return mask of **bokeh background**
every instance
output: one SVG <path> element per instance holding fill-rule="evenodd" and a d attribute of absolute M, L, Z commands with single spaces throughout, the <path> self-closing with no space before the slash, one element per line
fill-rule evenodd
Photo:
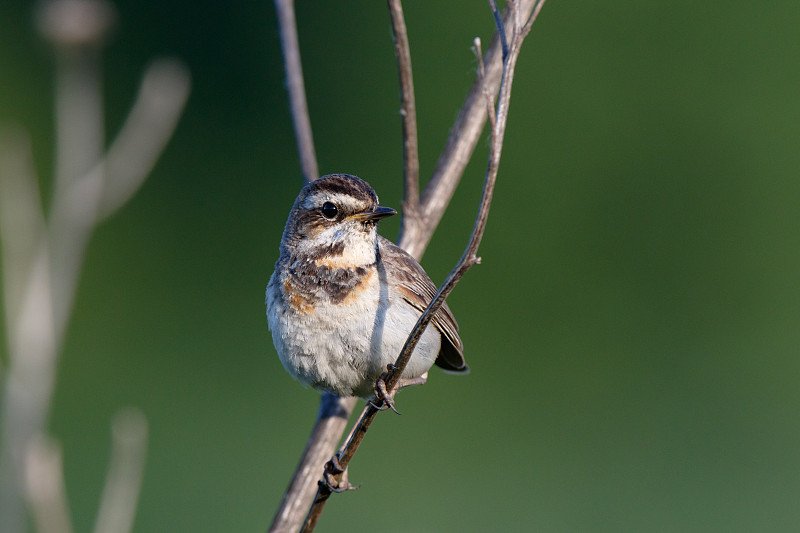
<path fill-rule="evenodd" d="M 351 480 L 364 485 L 360 491 L 332 499 L 323 516 L 319 531 L 798 531 L 800 523 L 800 17 L 797 0 L 704 2 L 623 0 L 611 3 L 548 1 L 519 61 L 495 203 L 481 250 L 484 263 L 470 271 L 448 301 L 458 318 L 472 374 L 463 378 L 433 372 L 428 385 L 399 396 L 401 416 L 381 415 L 351 467 Z M 282 370 L 267 330 L 262 299 L 288 209 L 301 186 L 272 2 L 116 1 L 120 22 L 104 56 L 109 137 L 119 129 L 146 63 L 163 54 L 181 58 L 192 72 L 193 94 L 174 138 L 140 193 L 100 229 L 90 245 L 58 378 L 50 429 L 63 444 L 67 487 L 77 532 L 91 529 L 109 455 L 109 423 L 118 408 L 138 405 L 150 422 L 149 454 L 135 532 L 265 531 L 293 471 L 316 413 L 318 395 L 299 386 Z M 298 2 L 298 21 L 312 121 L 322 173 L 352 172 L 372 182 L 385 205 L 400 207 L 402 166 L 398 91 L 388 15 L 382 2 Z M 407 2 L 406 11 L 415 70 L 423 175 L 428 177 L 475 72 L 472 37 L 490 38 L 494 24 L 485 2 Z M 0 119 L 24 124 L 32 136 L 38 171 L 46 184 L 52 171 L 52 58 L 33 28 L 33 2 L 0 2 Z M 422 263 L 440 283 L 461 254 L 471 229 L 487 159 L 483 141 Z M 381 233 L 394 239 L 399 221 L 387 220 Z"/>

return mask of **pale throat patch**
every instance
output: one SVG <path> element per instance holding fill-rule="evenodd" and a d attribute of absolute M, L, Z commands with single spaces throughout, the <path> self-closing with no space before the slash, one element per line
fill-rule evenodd
<path fill-rule="evenodd" d="M 343 249 L 341 255 L 328 255 L 317 258 L 313 261 L 319 266 L 325 266 L 329 268 L 354 268 L 369 265 L 376 261 L 376 246 L 377 232 L 374 226 L 367 232 L 361 231 L 361 227 L 356 231 L 348 231 L 350 225 L 359 225 L 363 223 L 356 221 L 343 221 L 340 226 L 320 232 L 313 240 L 317 244 L 328 244 L 343 243 Z"/>
<path fill-rule="evenodd" d="M 376 258 L 375 248 L 376 248 L 377 231 L 374 225 L 367 231 L 363 231 L 362 222 L 354 220 L 344 220 L 309 237 L 305 243 L 301 243 L 300 247 L 306 247 L 310 250 L 326 245 L 343 244 L 343 249 L 341 255 L 332 255 L 320 257 L 314 260 L 316 265 L 331 268 L 354 268 L 369 265 L 375 262 Z M 332 202 L 345 212 L 359 212 L 369 207 L 362 201 L 358 200 L 349 195 L 321 191 L 306 198 L 302 204 L 305 209 L 311 210 L 319 207 L 326 202 Z"/>

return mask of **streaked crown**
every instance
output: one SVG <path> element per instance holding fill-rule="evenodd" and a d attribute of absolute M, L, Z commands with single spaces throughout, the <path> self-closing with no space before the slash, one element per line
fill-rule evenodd
<path fill-rule="evenodd" d="M 374 211 L 379 208 L 378 196 L 369 184 L 356 176 L 345 174 L 330 174 L 322 177 L 306 185 L 300 192 L 293 206 L 282 237 L 282 246 L 296 246 L 301 240 L 322 237 L 324 231 L 326 240 L 331 240 L 330 229 L 346 224 L 348 228 L 360 231 L 370 231 L 374 229 L 374 222 L 353 220 L 353 215 Z"/>

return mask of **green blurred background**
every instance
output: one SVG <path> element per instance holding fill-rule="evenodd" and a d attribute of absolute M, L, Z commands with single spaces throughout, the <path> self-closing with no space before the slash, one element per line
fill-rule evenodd
<path fill-rule="evenodd" d="M 797 531 L 800 527 L 800 69 L 800 2 L 549 1 L 525 44 L 518 66 L 497 192 L 478 265 L 448 299 L 459 321 L 471 374 L 461 378 L 434 372 L 426 387 L 403 393 L 397 402 L 404 416 L 380 415 L 350 470 L 361 491 L 333 498 L 321 520 L 320 531 Z M 119 129 L 146 63 L 165 53 L 182 59 L 193 73 L 193 93 L 174 138 L 143 188 L 123 210 L 99 228 L 90 246 L 61 364 L 51 419 L 52 434 L 63 443 L 67 488 L 77 532 L 91 529 L 109 455 L 109 421 L 119 408 L 138 405 L 150 422 L 149 454 L 135 532 L 265 531 L 293 471 L 316 413 L 318 395 L 301 387 L 282 370 L 267 330 L 263 297 L 288 209 L 301 186 L 272 2 L 118 1 L 119 25 L 104 57 L 109 138 Z M 386 205 L 399 207 L 402 195 L 399 102 L 388 15 L 383 2 L 299 2 L 298 21 L 312 121 L 321 172 L 352 172 L 370 181 Z M 423 175 L 428 177 L 474 75 L 473 36 L 489 41 L 494 25 L 485 2 L 407 2 L 406 11 L 415 69 Z M 24 124 L 32 136 L 39 174 L 52 173 L 52 58 L 33 28 L 32 2 L 0 2 L 0 119 Z M 441 282 L 460 255 L 471 229 L 486 164 L 484 139 L 422 263 L 435 282 Z M 399 220 L 387 220 L 381 233 L 394 239 Z"/>

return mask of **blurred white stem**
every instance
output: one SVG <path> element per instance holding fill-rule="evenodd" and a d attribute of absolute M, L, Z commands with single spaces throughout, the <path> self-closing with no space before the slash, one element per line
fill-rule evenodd
<path fill-rule="evenodd" d="M 54 383 L 56 351 L 55 343 L 48 254 L 46 243 L 41 242 L 27 281 L 22 280 L 25 287 L 15 321 L 17 329 L 9 334 L 9 368 L 5 376 L 3 406 L 3 444 L 0 462 L 0 517 L 4 532 L 12 533 L 23 529 L 24 519 L 20 495 L 24 474 L 23 469 L 25 454 L 34 439 L 44 433 Z"/>
<path fill-rule="evenodd" d="M 50 439 L 34 439 L 29 446 L 25 458 L 26 471 L 25 487 L 27 498 L 31 505 L 31 512 L 36 529 L 41 533 L 72 533 L 72 526 L 64 487 L 62 452 L 58 443 Z"/>
<path fill-rule="evenodd" d="M 41 242 L 45 233 L 45 222 L 40 201 L 40 194 L 34 169 L 29 139 L 25 133 L 18 128 L 4 127 L 0 132 L 0 241 L 2 245 L 3 273 L 4 314 L 9 344 L 14 344 L 20 305 L 25 289 L 25 284 L 19 282 L 26 279 L 31 269 L 37 243 Z"/>
<path fill-rule="evenodd" d="M 108 471 L 95 527 L 93 533 L 129 533 L 132 527 L 143 475 L 145 460 L 148 429 L 146 418 L 139 410 L 131 408 L 118 412 L 112 424 L 112 452 Z"/>

